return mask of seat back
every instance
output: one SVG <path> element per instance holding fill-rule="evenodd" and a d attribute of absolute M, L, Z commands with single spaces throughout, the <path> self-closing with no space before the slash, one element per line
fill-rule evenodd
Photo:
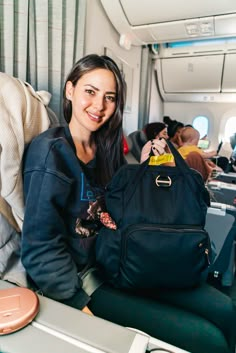
<path fill-rule="evenodd" d="M 24 198 L 23 194 L 22 161 L 25 147 L 33 138 L 53 125 L 57 124 L 57 116 L 47 107 L 51 97 L 50 92 L 42 91 L 37 92 L 28 83 L 4 73 L 0 71 L 0 112 L 1 118 L 0 141 L 0 189 L 1 193 L 0 200 L 0 217 L 1 229 L 0 236 L 0 279 L 4 279 L 22 286 L 26 286 L 27 282 L 26 274 L 20 260 L 20 233 L 22 229 L 24 214 Z"/>
<path fill-rule="evenodd" d="M 131 151 L 132 149 L 133 144 L 129 136 L 126 136 L 124 133 L 123 140 L 123 150 L 125 158 L 128 164 L 135 164 L 139 163 L 132 153 Z"/>
<path fill-rule="evenodd" d="M 147 139 L 144 131 L 140 130 L 138 130 L 129 134 L 128 136 L 130 139 L 132 143 L 130 151 L 138 162 L 140 162 L 141 152 L 141 151 L 143 147 L 147 141 Z"/>
<path fill-rule="evenodd" d="M 236 184 L 234 183 L 228 183 L 221 181 L 216 180 L 212 180 L 208 182 L 207 187 L 211 195 L 211 197 L 212 201 L 229 205 L 234 206 L 236 205 Z"/>
<path fill-rule="evenodd" d="M 234 133 L 234 134 L 230 136 L 230 143 L 233 150 L 234 150 L 234 149 L 236 145 L 236 133 Z"/>
<path fill-rule="evenodd" d="M 235 221 L 236 213 L 236 208 L 223 204 L 212 203 L 213 207 L 209 207 L 208 209 L 205 228 L 209 234 L 211 242 L 213 256 L 213 260 L 212 264 L 210 268 L 210 273 L 214 273 L 214 277 L 222 276 L 221 283 L 222 281 L 222 285 L 232 285 L 234 277 L 234 250 L 235 252 L 234 240 L 236 237 L 236 219 Z M 227 283 L 225 282 L 224 278 L 227 278 Z"/>

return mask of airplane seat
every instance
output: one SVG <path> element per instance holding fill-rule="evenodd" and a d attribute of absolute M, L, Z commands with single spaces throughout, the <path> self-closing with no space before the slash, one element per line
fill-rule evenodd
<path fill-rule="evenodd" d="M 207 183 L 207 187 L 209 191 L 212 202 L 216 202 L 225 204 L 233 206 L 236 206 L 236 186 L 235 182 L 231 183 L 229 182 L 225 182 L 218 179 L 216 180 L 211 180 Z M 216 177 L 219 178 L 219 177 L 220 176 Z"/>
<path fill-rule="evenodd" d="M 181 299 L 176 298 L 177 304 L 168 302 L 168 293 L 163 294 L 162 300 L 152 299 L 146 302 L 146 311 L 137 311 L 138 304 L 145 300 L 141 297 L 128 296 L 111 288 L 113 295 L 110 302 L 106 302 L 106 311 L 104 306 L 103 298 L 93 301 L 95 315 L 116 323 L 125 324 L 120 317 L 121 311 L 118 306 L 114 307 L 113 298 L 122 305 L 127 307 L 126 325 L 131 327 L 133 322 L 132 315 L 134 315 L 139 329 L 145 331 L 148 325 L 151 336 L 158 330 L 160 337 L 164 340 L 180 346 L 181 342 L 193 352 L 216 353 L 233 353 L 232 346 L 236 343 L 232 333 L 233 329 L 230 324 L 234 319 L 232 305 L 230 299 L 209 286 L 205 292 L 205 296 L 198 298 L 196 292 L 185 296 L 186 300 L 193 309 L 198 301 L 202 311 L 207 310 L 207 317 L 203 314 L 182 308 L 180 303 Z M 0 108 L 2 110 L 1 99 L 7 102 L 9 98 L 13 98 L 15 94 L 20 102 L 31 102 L 29 106 L 22 108 L 21 104 L 9 104 L 8 111 L 2 111 L 1 118 L 2 126 L 0 133 L 0 144 L 2 149 L 9 151 L 6 162 L 1 154 L 1 169 L 4 170 L 5 164 L 14 162 L 18 178 L 21 174 L 21 162 L 25 145 L 31 141 L 33 137 L 51 126 L 45 105 L 45 101 L 28 85 L 14 78 L 4 77 L 9 80 L 8 84 L 9 90 L 5 90 L 7 97 L 1 97 L 3 93 L 0 88 Z M 17 190 L 17 195 L 10 199 L 4 193 L 2 198 L 3 206 L 0 212 L 19 234 L 22 226 L 23 216 L 23 191 L 21 177 Z M 11 255 L 5 246 L 8 242 L 3 242 L 0 246 L 0 255 L 1 263 L 6 262 L 7 266 L 0 273 L 0 279 L 24 286 L 17 275 L 14 262 L 10 263 Z M 2 182 L 1 193 L 6 186 L 11 186 L 11 179 L 5 174 L 0 176 Z M 71 321 L 58 319 L 59 322 L 69 326 L 68 330 L 79 327 L 79 333 L 81 329 L 76 323 L 76 317 L 71 326 Z M 52 305 L 45 305 L 46 316 L 55 320 L 54 314 L 64 314 L 56 309 L 52 314 L 49 309 Z M 213 301 L 210 307 L 203 308 L 204 301 L 209 295 L 217 301 L 217 310 Z M 14 148 L 20 148 L 21 153 L 19 159 L 14 158 L 15 149 L 13 152 L 12 140 L 15 144 Z M 78 310 L 64 306 L 70 317 L 72 312 L 77 316 Z M 5 87 L 3 78 L 0 72 L 0 87 Z M 9 128 L 9 113 L 15 125 Z M 26 111 L 28 120 L 25 122 L 21 111 Z M 146 141 L 142 133 L 140 133 L 142 147 Z M 15 132 L 8 146 L 8 139 L 11 132 Z M 14 252 L 19 253 L 17 239 Z M 14 341 L 17 334 L 11 336 L 10 342 Z M 11 230 L 9 230 L 9 248 L 11 241 Z M 1 242 L 6 234 L 1 232 Z M 34 114 L 31 114 L 30 108 L 35 108 Z M 92 295 L 98 296 L 102 293 L 100 291 Z M 18 199 L 21 207 L 16 208 Z M 23 266 L 17 270 L 24 272 Z M 16 351 L 20 349 L 16 343 Z M 9 267 L 12 271 L 9 277 Z M 18 335 L 24 334 L 24 329 Z M 7 335 L 2 338 L 7 341 Z M 47 299 L 42 297 L 47 304 Z M 27 100 L 23 96 L 27 94 Z M 80 314 L 86 318 L 85 314 Z M 155 314 L 155 320 L 152 319 Z M 209 320 L 208 316 L 213 318 Z"/>
<path fill-rule="evenodd" d="M 48 106 L 52 95 L 46 91 L 40 91 L 36 92 L 30 84 L 21 80 L 0 72 L 0 108 L 1 118 L 0 141 L 1 154 L 0 157 L 1 168 L 0 181 L 1 188 L 0 205 L 0 228 L 1 232 L 0 243 L 0 279 L 8 280 L 19 285 L 26 286 L 27 282 L 26 273 L 20 260 L 20 236 L 24 215 L 23 187 L 22 174 L 22 160 L 25 147 L 33 138 L 50 127 L 59 123 L 55 114 Z"/>
<path fill-rule="evenodd" d="M 128 136 L 124 134 L 123 137 L 123 151 L 125 158 L 127 162 L 127 163 L 132 164 L 137 164 L 138 162 L 131 151 L 133 147 L 133 145 L 132 141 L 129 136 Z"/>
<path fill-rule="evenodd" d="M 230 136 L 230 144 L 232 148 L 232 153 L 229 159 L 229 161 L 227 169 L 225 172 L 226 173 L 232 174 L 236 175 L 235 173 L 236 171 L 236 133 L 234 133 L 234 134 Z"/>
<path fill-rule="evenodd" d="M 142 353 L 154 351 L 178 353 L 197 353 L 201 352 L 208 353 L 234 353 L 234 322 L 233 309 L 229 298 L 209 285 L 205 298 L 196 293 L 194 300 L 196 305 L 207 312 L 209 316 L 213 316 L 212 320 L 205 320 L 202 316 L 180 309 L 174 305 L 150 299 L 146 304 L 145 311 L 137 310 L 143 299 L 138 297 L 134 301 L 132 296 L 128 296 L 123 293 L 115 292 L 111 293 L 111 299 L 104 306 L 104 301 L 97 298 L 100 315 L 91 316 L 83 313 L 81 311 L 38 294 L 39 302 L 39 312 L 33 321 L 19 331 L 1 336 L 1 351 L 15 353 L 32 353 L 32 344 L 36 344 L 35 353 L 63 352 L 78 353 L 86 352 L 109 353 Z M 0 289 L 11 288 L 11 284 L 0 280 Z M 126 305 L 126 323 L 122 318 L 120 307 Z M 115 317 L 115 324 L 111 319 L 103 320 L 102 316 L 107 316 L 111 318 L 111 312 Z M 211 303 L 210 308 L 202 306 L 202 301 L 207 300 Z M 220 325 L 215 322 L 216 316 L 216 306 L 219 311 L 218 318 Z M 158 338 L 153 337 L 150 332 L 158 332 Z M 134 317 L 137 322 L 137 326 L 133 327 Z M 149 325 L 149 333 L 145 330 Z M 114 307 L 114 300 L 118 305 Z M 211 299 L 206 299 L 208 294 Z M 119 302 L 115 296 L 119 297 Z"/>
<path fill-rule="evenodd" d="M 213 176 L 212 180 L 217 181 L 221 181 L 225 183 L 236 184 L 236 172 L 235 174 L 236 169 L 235 170 L 232 168 L 236 168 L 236 162 L 235 163 L 235 167 L 231 162 L 230 165 L 231 171 L 220 172 L 216 172 Z"/>
<path fill-rule="evenodd" d="M 207 164 L 206 163 L 202 156 L 197 152 L 190 152 L 187 156 L 185 160 L 189 167 L 196 170 L 201 174 L 204 181 L 205 182 L 208 180 L 210 171 Z"/>
<path fill-rule="evenodd" d="M 213 275 L 214 278 L 219 278 L 222 286 L 229 287 L 233 285 L 234 278 L 235 272 L 235 252 L 236 230 L 236 207 L 231 206 L 221 203 L 216 203 L 212 202 L 207 212 L 205 228 L 209 234 L 211 242 L 213 256 L 212 263 L 208 272 Z"/>
<path fill-rule="evenodd" d="M 236 133 L 234 133 L 234 134 L 230 136 L 230 144 L 233 150 L 234 150 L 234 149 L 236 145 Z"/>
<path fill-rule="evenodd" d="M 137 161 L 140 162 L 141 152 L 141 151 L 143 147 L 147 141 L 147 138 L 145 132 L 142 130 L 136 130 L 128 135 L 128 136 L 132 142 L 131 152 Z"/>
<path fill-rule="evenodd" d="M 223 172 L 218 173 L 218 175 L 216 175 L 215 179 L 225 182 L 232 183 L 236 183 L 236 137 L 236 133 L 230 137 L 230 143 L 233 150 L 230 157 L 229 158 L 220 156 L 216 156 L 215 161 L 213 160 L 216 164 L 223 169 Z"/>

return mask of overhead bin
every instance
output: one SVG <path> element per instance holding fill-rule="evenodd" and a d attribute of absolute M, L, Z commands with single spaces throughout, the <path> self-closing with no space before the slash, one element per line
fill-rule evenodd
<path fill-rule="evenodd" d="M 232 37 L 224 39 L 224 38 L 219 39 L 188 41 L 160 44 L 157 52 L 155 56 L 156 58 L 157 79 L 160 92 L 164 100 L 169 101 L 224 102 L 236 102 L 236 38 Z"/>
<path fill-rule="evenodd" d="M 135 2 L 135 6 L 133 0 L 100 0 L 111 22 L 121 36 L 121 43 L 129 43 L 128 49 L 131 44 L 135 45 L 161 43 L 168 41 L 183 40 L 187 40 L 195 38 L 231 36 L 236 35 L 236 0 L 202 0 L 198 1 L 192 0 L 178 0 L 178 2 L 171 0 L 140 0 Z"/>
<path fill-rule="evenodd" d="M 236 92 L 236 54 L 227 54 L 225 57 L 224 69 L 224 73 L 222 83 L 222 87 L 221 91 L 224 93 L 227 93 Z"/>
<path fill-rule="evenodd" d="M 223 54 L 207 55 L 201 55 L 173 57 L 158 57 L 156 61 L 157 79 L 160 93 L 165 101 L 178 101 L 215 102 L 236 102 L 236 53 L 221 53 Z"/>
<path fill-rule="evenodd" d="M 161 71 L 164 93 L 215 93 L 220 92 L 221 88 L 222 72 L 224 57 L 224 55 L 217 55 L 213 56 L 201 56 L 189 57 L 171 58 L 161 59 Z"/>

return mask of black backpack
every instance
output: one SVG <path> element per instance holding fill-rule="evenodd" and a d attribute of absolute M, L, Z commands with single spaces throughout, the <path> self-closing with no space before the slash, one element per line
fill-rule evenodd
<path fill-rule="evenodd" d="M 209 235 L 204 228 L 207 210 L 209 203 L 209 195 L 201 175 L 197 171 L 190 169 L 176 149 L 168 142 L 170 148 L 175 160 L 175 166 L 155 165 L 149 165 L 150 159 L 140 165 L 136 164 L 128 164 L 122 167 L 115 175 L 107 188 L 106 197 L 107 210 L 117 225 L 118 229 L 114 230 L 104 227 L 99 232 L 96 245 L 96 257 L 98 265 L 111 283 L 117 288 L 180 288 L 193 287 L 206 280 L 210 263 L 211 251 Z"/>

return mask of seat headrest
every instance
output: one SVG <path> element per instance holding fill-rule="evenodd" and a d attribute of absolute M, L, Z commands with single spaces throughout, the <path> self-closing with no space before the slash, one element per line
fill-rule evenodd
<path fill-rule="evenodd" d="M 230 136 L 230 142 L 232 149 L 234 149 L 236 145 L 236 133 L 234 133 L 234 134 Z"/>
<path fill-rule="evenodd" d="M 129 148 L 130 150 L 129 144 L 127 138 L 128 137 L 123 135 L 123 152 L 125 155 L 129 153 Z"/>
<path fill-rule="evenodd" d="M 147 138 L 145 132 L 142 130 L 140 130 L 140 135 L 139 133 L 140 139 L 140 140 L 143 144 L 143 145 L 147 142 Z"/>

